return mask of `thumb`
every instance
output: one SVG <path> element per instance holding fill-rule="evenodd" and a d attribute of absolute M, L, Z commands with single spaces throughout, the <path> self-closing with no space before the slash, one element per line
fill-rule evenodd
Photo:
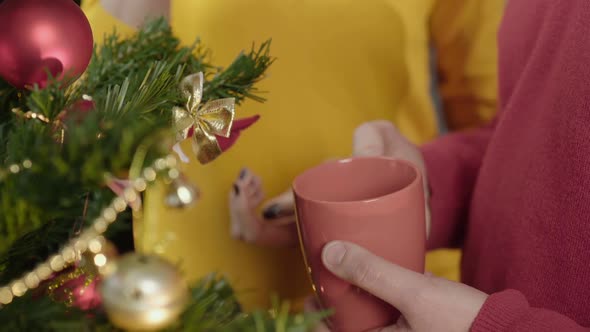
<path fill-rule="evenodd" d="M 407 140 L 391 122 L 382 120 L 364 123 L 355 130 L 353 142 L 353 154 L 363 156 L 372 156 L 379 155 L 403 159 L 417 163 L 422 163 L 420 154 L 416 146 Z"/>
<path fill-rule="evenodd" d="M 384 140 L 380 130 L 371 122 L 360 125 L 355 131 L 353 137 L 353 156 L 378 156 L 383 155 L 386 153 Z"/>
<path fill-rule="evenodd" d="M 428 286 L 427 278 L 422 274 L 409 270 L 387 261 L 373 254 L 360 246 L 351 243 L 340 241 L 334 241 L 325 246 L 322 253 L 322 260 L 327 269 L 339 277 L 357 286 L 391 304 L 403 313 L 410 309 L 419 290 Z"/>

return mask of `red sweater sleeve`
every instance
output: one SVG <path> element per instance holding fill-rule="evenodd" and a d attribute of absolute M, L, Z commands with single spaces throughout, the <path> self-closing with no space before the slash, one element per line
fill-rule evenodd
<path fill-rule="evenodd" d="M 575 331 L 586 332 L 590 331 L 590 328 L 584 328 L 571 319 L 556 312 L 544 309 L 532 308 L 522 293 L 515 290 L 508 290 L 497 293 L 491 295 L 483 306 L 471 327 L 472 332 L 493 332 L 511 331 L 509 332 L 530 331 L 543 332 L 564 331 L 573 332 Z"/>
<path fill-rule="evenodd" d="M 482 160 L 493 132 L 494 122 L 487 126 L 479 129 L 446 135 L 428 144 L 424 145 L 421 149 L 426 163 L 427 177 L 430 191 L 431 229 L 428 242 L 428 249 L 434 249 L 444 247 L 459 247 L 462 241 L 463 229 L 467 219 L 469 205 L 472 193 Z"/>

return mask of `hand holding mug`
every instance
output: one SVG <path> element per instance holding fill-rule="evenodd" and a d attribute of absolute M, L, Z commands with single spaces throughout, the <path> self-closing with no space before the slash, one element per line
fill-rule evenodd
<path fill-rule="evenodd" d="M 378 332 L 426 332 L 430 331 L 451 332 L 458 332 L 469 331 L 472 324 L 487 298 L 487 294 L 463 284 L 432 276 L 428 274 L 424 275 L 401 267 L 391 263 L 361 247 L 351 243 L 337 241 L 330 243 L 324 247 L 322 254 L 323 264 L 334 274 L 376 296 L 399 309 L 402 314 L 394 324 L 387 327 L 379 328 Z M 313 332 L 331 332 L 326 326 L 321 324 Z M 308 310 L 318 310 L 311 301 Z"/>
<path fill-rule="evenodd" d="M 328 243 L 335 240 L 352 242 L 362 246 L 389 261 L 419 273 L 424 271 L 426 233 L 424 202 L 424 192 L 420 170 L 409 162 L 385 157 L 354 157 L 349 159 L 326 163 L 307 170 L 296 178 L 293 185 L 296 202 L 297 224 L 302 248 L 313 287 L 323 309 L 333 309 L 334 313 L 328 320 L 330 327 L 340 332 L 351 332 L 364 331 L 389 325 L 394 322 L 398 313 L 395 308 L 370 294 L 338 278 L 322 264 L 322 249 Z"/>

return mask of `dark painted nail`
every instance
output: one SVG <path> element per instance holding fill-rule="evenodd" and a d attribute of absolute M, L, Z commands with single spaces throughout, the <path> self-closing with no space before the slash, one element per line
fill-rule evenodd
<path fill-rule="evenodd" d="M 233 187 L 235 195 L 239 195 L 240 191 L 240 190 L 237 184 L 234 184 Z"/>
<path fill-rule="evenodd" d="M 279 217 L 281 213 L 281 209 L 279 205 L 278 204 L 274 204 L 270 206 L 263 211 L 263 217 L 266 219 L 274 219 Z"/>
<path fill-rule="evenodd" d="M 241 170 L 239 176 L 240 179 L 242 179 L 246 176 L 247 172 L 247 170 L 248 169 L 244 168 L 242 169 Z"/>

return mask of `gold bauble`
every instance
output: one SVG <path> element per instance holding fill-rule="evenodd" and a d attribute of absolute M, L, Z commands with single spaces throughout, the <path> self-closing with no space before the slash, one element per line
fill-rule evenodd
<path fill-rule="evenodd" d="M 182 178 L 177 178 L 170 184 L 165 198 L 165 202 L 167 206 L 174 208 L 183 208 L 187 207 L 191 205 L 198 200 L 199 194 L 198 189 L 191 185 L 189 182 Z"/>
<path fill-rule="evenodd" d="M 183 311 L 188 302 L 189 296 L 187 283 L 174 265 L 156 256 L 147 256 L 133 253 L 122 256 L 119 260 L 109 262 L 101 286 L 101 293 L 105 310 L 112 324 L 123 329 L 137 331 L 151 331 L 165 328 L 175 321 Z"/>

